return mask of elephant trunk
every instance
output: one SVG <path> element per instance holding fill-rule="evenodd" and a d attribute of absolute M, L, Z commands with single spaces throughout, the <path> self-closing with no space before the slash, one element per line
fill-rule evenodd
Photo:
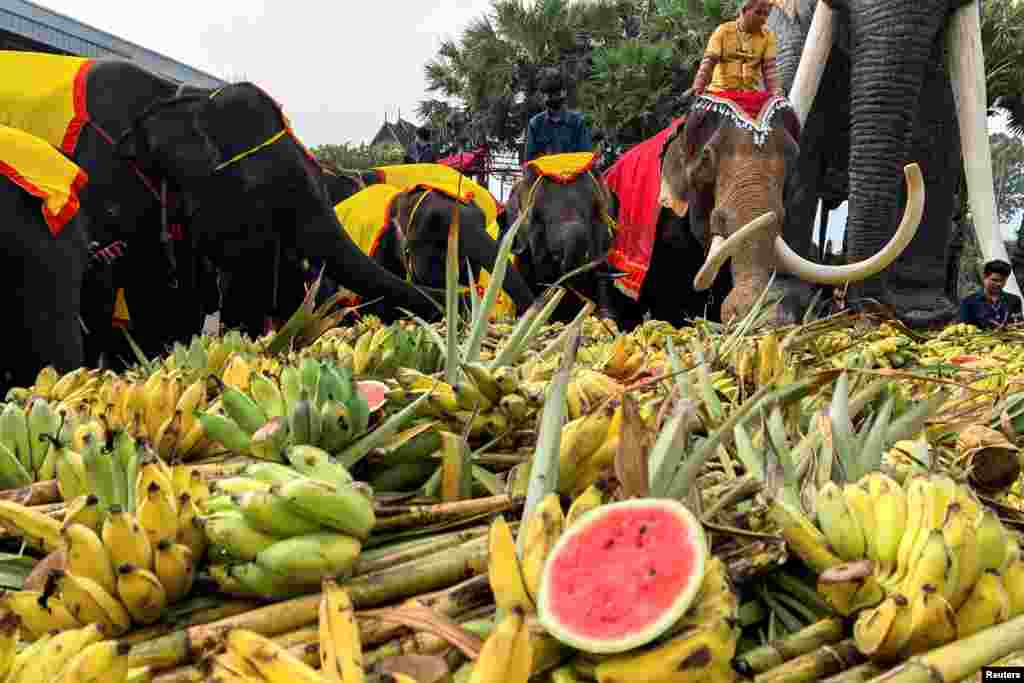
<path fill-rule="evenodd" d="M 873 0 L 854 16 L 853 30 L 856 42 L 851 57 L 851 130 L 849 215 L 846 230 L 850 261 L 859 261 L 876 254 L 892 235 L 893 218 L 897 207 L 909 130 L 919 99 L 923 73 L 933 51 L 934 37 L 945 16 L 934 11 L 932 4 L 914 1 Z"/>
<path fill-rule="evenodd" d="M 394 320 L 402 315 L 398 308 L 406 309 L 428 320 L 437 318 L 438 310 L 425 295 L 381 266 L 359 249 L 339 223 L 332 209 L 325 204 L 322 211 L 317 211 L 297 235 L 298 246 L 306 255 L 323 259 L 326 272 L 341 285 L 368 301 L 379 298 L 384 299 L 367 307 L 370 312 L 386 320 Z"/>
<path fill-rule="evenodd" d="M 499 245 L 481 228 L 475 226 L 471 227 L 467 225 L 459 233 L 459 248 L 460 254 L 467 258 L 473 266 L 478 266 L 490 272 L 494 272 L 494 266 L 498 259 Z M 502 288 L 513 299 L 518 310 L 523 311 L 533 303 L 535 297 L 523 277 L 516 268 L 510 265 L 506 270 Z"/>

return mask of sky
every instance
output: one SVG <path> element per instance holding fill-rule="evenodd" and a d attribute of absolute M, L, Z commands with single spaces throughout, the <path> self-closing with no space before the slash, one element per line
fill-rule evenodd
<path fill-rule="evenodd" d="M 105 0 L 35 0 L 39 4 L 226 80 L 249 80 L 263 88 L 282 103 L 299 137 L 309 146 L 369 141 L 383 122 L 385 114 L 393 121 L 400 111 L 403 118 L 415 121 L 414 108 L 419 101 L 427 98 L 423 68 L 445 38 L 456 38 L 470 20 L 488 11 L 491 0 L 342 0 L 338 2 L 319 0 L 181 0 L 133 5 Z"/>

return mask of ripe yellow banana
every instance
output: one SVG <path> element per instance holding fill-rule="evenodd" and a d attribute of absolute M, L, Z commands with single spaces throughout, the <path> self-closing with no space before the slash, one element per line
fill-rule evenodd
<path fill-rule="evenodd" d="M 157 543 L 154 555 L 154 572 L 167 594 L 167 600 L 169 604 L 173 604 L 185 597 L 191 589 L 195 574 L 195 567 L 192 550 L 188 546 L 176 542 L 171 538 L 165 538 Z"/>
<path fill-rule="evenodd" d="M 1013 562 L 1009 564 L 1003 575 L 1004 579 L 1004 585 L 1007 591 L 1010 601 L 1010 617 L 1012 618 L 1024 613 L 1024 560 L 1019 555 Z"/>
<path fill-rule="evenodd" d="M 860 518 L 854 511 L 852 505 L 840 487 L 830 480 L 819 490 L 816 502 L 817 523 L 833 551 L 844 560 L 851 561 L 866 557 L 867 544 L 865 538 L 865 530 L 861 527 Z"/>
<path fill-rule="evenodd" d="M 364 677 L 362 649 L 359 629 L 355 619 L 355 611 L 347 592 L 332 579 L 323 581 L 323 590 L 319 610 L 319 633 L 321 672 L 327 680 L 348 683 L 362 683 Z"/>
<path fill-rule="evenodd" d="M 80 628 L 83 624 L 73 616 L 59 597 L 32 590 L 5 592 L 0 599 L 0 607 L 8 610 L 17 616 L 20 622 L 20 634 L 23 641 L 35 641 L 49 632 Z"/>
<path fill-rule="evenodd" d="M 594 509 L 607 502 L 608 482 L 602 479 L 599 479 L 590 485 L 578 496 L 573 501 L 565 517 L 564 527 L 568 529 L 586 513 Z"/>
<path fill-rule="evenodd" d="M 227 635 L 227 648 L 233 651 L 258 670 L 267 683 L 323 683 L 324 679 L 317 671 L 304 663 L 275 642 L 256 633 L 241 629 L 234 629 Z"/>
<path fill-rule="evenodd" d="M 844 616 L 851 616 L 861 609 L 877 606 L 885 598 L 885 594 L 874 573 L 874 565 L 869 559 L 835 565 L 818 574 L 817 590 L 834 609 Z"/>
<path fill-rule="evenodd" d="M 65 568 L 74 574 L 90 578 L 100 585 L 110 594 L 116 594 L 116 577 L 107 550 L 99 536 L 95 531 L 81 524 L 72 524 L 63 530 L 65 545 Z"/>
<path fill-rule="evenodd" d="M 916 595 L 925 584 L 934 585 L 937 591 L 945 596 L 947 587 L 955 577 L 950 576 L 953 564 L 943 533 L 938 527 L 930 531 L 916 564 L 912 569 L 910 574 L 904 583 L 900 592 L 906 595 Z"/>
<path fill-rule="evenodd" d="M 931 484 L 925 476 L 919 476 L 909 479 L 906 485 L 907 511 L 907 519 L 904 532 L 901 538 L 897 555 L 897 567 L 895 572 L 887 577 L 886 586 L 895 589 L 909 576 L 913 565 L 911 561 L 913 553 L 917 545 L 917 539 L 930 530 L 929 523 L 931 509 L 929 499 Z"/>
<path fill-rule="evenodd" d="M 523 611 L 518 607 L 512 609 L 507 613 L 484 643 L 470 676 L 469 683 L 526 683 L 527 677 L 514 679 L 510 676 L 511 670 L 522 671 L 512 661 L 520 645 L 520 633 L 525 625 Z M 527 674 L 529 665 L 527 662 Z"/>
<path fill-rule="evenodd" d="M 123 510 L 118 506 L 111 506 L 109 513 L 104 521 L 101 536 L 102 540 L 108 551 L 112 565 L 116 567 L 125 563 L 149 569 L 153 566 L 153 548 L 146 533 L 143 529 L 134 515 Z"/>
<path fill-rule="evenodd" d="M 912 634 L 911 624 L 912 604 L 905 596 L 899 593 L 890 594 L 879 606 L 860 613 L 854 626 L 854 636 L 858 651 L 877 662 L 895 661 L 904 651 L 905 646 Z"/>
<path fill-rule="evenodd" d="M 579 469 L 598 449 L 606 440 L 616 412 L 616 406 L 609 402 L 592 413 L 583 416 L 569 422 L 562 428 L 559 451 L 559 475 L 558 479 L 559 491 L 564 493 L 572 490 Z"/>
<path fill-rule="evenodd" d="M 7 682 L 14 683 L 20 680 L 23 671 L 29 663 L 35 661 L 48 642 L 53 638 L 53 634 L 47 633 L 38 638 L 37 640 L 26 647 L 17 654 L 6 677 Z"/>
<path fill-rule="evenodd" d="M 877 562 L 876 571 L 884 583 L 885 578 L 893 575 L 897 569 L 899 545 L 905 532 L 908 515 L 907 500 L 904 489 L 896 482 L 880 471 L 869 474 L 869 490 L 875 511 L 876 528 L 872 532 L 874 537 L 872 546 L 876 555 L 873 559 Z"/>
<path fill-rule="evenodd" d="M 1003 578 L 996 570 L 986 569 L 973 587 L 966 600 L 956 612 L 957 638 L 962 639 L 989 627 L 1003 622 L 1009 619 L 1011 605 L 1009 595 L 1004 585 Z"/>
<path fill-rule="evenodd" d="M 522 533 L 526 533 L 521 565 L 524 582 L 530 597 L 536 602 L 538 595 L 545 562 L 550 552 L 554 547 L 562 533 L 565 521 L 558 493 L 549 493 L 537 506 L 526 521 Z"/>
<path fill-rule="evenodd" d="M 117 566 L 117 593 L 124 606 L 133 619 L 142 624 L 151 624 L 159 619 L 167 605 L 167 592 L 157 576 L 152 571 L 127 563 Z"/>
<path fill-rule="evenodd" d="M 927 585 L 914 597 L 911 609 L 911 637 L 905 645 L 905 655 L 918 654 L 943 645 L 956 639 L 957 635 L 956 613 L 945 598 L 932 586 Z"/>
<path fill-rule="evenodd" d="M 842 488 L 842 493 L 854 515 L 856 516 L 862 530 L 876 530 L 875 510 L 871 496 L 865 488 L 859 484 L 845 484 Z M 865 542 L 864 556 L 872 560 L 877 556 L 874 546 L 875 540 L 875 534 L 863 531 Z"/>
<path fill-rule="evenodd" d="M 156 481 L 151 481 L 144 497 L 138 500 L 135 516 L 153 547 L 163 539 L 176 537 L 177 532 L 177 511 L 172 490 L 168 488 L 164 488 Z"/>
<path fill-rule="evenodd" d="M 7 675 L 13 664 L 16 656 L 20 630 L 18 615 L 8 610 L 4 610 L 0 615 L 0 675 L 5 681 Z"/>
<path fill-rule="evenodd" d="M 986 507 L 978 521 L 976 531 L 979 561 L 983 570 L 993 569 L 998 570 L 1004 565 L 1009 544 L 1007 531 L 994 511 Z"/>
<path fill-rule="evenodd" d="M 503 517 L 499 515 L 491 525 L 489 533 L 488 558 L 488 576 L 497 607 L 507 613 L 517 608 L 530 612 L 534 610 L 533 602 L 527 590 L 520 563 L 516 553 L 516 547 L 511 531 Z"/>
<path fill-rule="evenodd" d="M 89 646 L 98 642 L 104 638 L 104 629 L 101 625 L 93 623 L 81 628 L 61 632 L 53 636 L 41 649 L 38 656 L 26 664 L 18 679 L 27 683 L 49 683 L 64 680 L 58 676 L 71 659 Z"/>
<path fill-rule="evenodd" d="M 129 655 L 131 648 L 130 644 L 123 641 L 105 640 L 90 645 L 72 658 L 56 680 L 62 683 L 126 683 L 133 662 Z"/>
<path fill-rule="evenodd" d="M 594 678 L 600 683 L 654 683 L 662 681 L 722 681 L 733 680 L 730 663 L 735 654 L 737 639 L 735 632 L 726 622 L 720 621 L 709 625 L 688 629 L 654 647 L 614 656 L 599 662 L 594 671 Z"/>
<path fill-rule="evenodd" d="M 47 553 L 59 549 L 62 545 L 60 530 L 61 524 L 55 519 L 45 514 L 26 506 L 6 500 L 0 500 L 0 521 L 12 532 L 21 537 L 30 545 L 41 548 Z"/>
<path fill-rule="evenodd" d="M 79 496 L 66 502 L 64 519 L 61 524 L 62 532 L 73 524 L 81 524 L 97 532 L 101 529 L 101 513 L 99 507 L 99 498 L 93 494 Z"/>
<path fill-rule="evenodd" d="M 962 508 L 959 502 L 953 501 L 947 508 L 947 516 L 942 526 L 942 532 L 952 560 L 951 576 L 955 578 L 955 584 L 948 585 L 943 594 L 954 610 L 959 608 L 966 599 L 974 584 L 981 575 L 982 569 L 978 554 L 977 540 L 974 522 L 967 511 Z"/>
<path fill-rule="evenodd" d="M 111 637 L 117 637 L 127 632 L 131 626 L 131 616 L 117 599 L 96 582 L 86 577 L 80 577 L 62 570 L 53 570 L 51 576 L 62 600 L 72 615 L 82 624 L 100 623 Z"/>

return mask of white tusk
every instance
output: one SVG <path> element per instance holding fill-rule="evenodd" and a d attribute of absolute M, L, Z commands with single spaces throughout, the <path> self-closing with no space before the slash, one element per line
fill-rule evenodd
<path fill-rule="evenodd" d="M 998 259 L 1011 262 L 1004 243 L 996 212 L 991 154 L 987 126 L 987 98 L 983 47 L 981 43 L 979 2 L 975 0 L 952 13 L 947 31 L 947 65 L 956 104 L 969 201 L 975 229 L 984 261 Z M 1020 289 L 1012 271 L 1005 289 L 1020 296 Z"/>
<path fill-rule="evenodd" d="M 897 259 L 916 234 L 923 214 L 924 204 L 924 182 L 919 165 L 914 163 L 904 167 L 907 185 L 907 202 L 903 217 L 894 236 L 877 254 L 861 262 L 840 266 L 828 266 L 809 261 L 792 250 L 781 236 L 776 238 L 775 249 L 778 267 L 795 275 L 805 281 L 833 285 L 866 279 L 882 271 Z"/>
<path fill-rule="evenodd" d="M 760 231 L 766 228 L 776 221 L 776 213 L 769 211 L 744 226 L 726 239 L 718 235 L 713 236 L 705 262 L 695 278 L 693 283 L 695 291 L 705 291 L 711 287 L 724 263 L 748 240 Z"/>
<path fill-rule="evenodd" d="M 834 10 L 822 0 L 818 0 L 791 89 L 788 98 L 803 127 L 815 98 L 834 42 Z"/>

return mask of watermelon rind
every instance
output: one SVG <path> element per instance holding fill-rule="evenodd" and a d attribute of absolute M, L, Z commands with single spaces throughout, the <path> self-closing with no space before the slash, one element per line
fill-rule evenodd
<path fill-rule="evenodd" d="M 362 380 L 357 383 L 357 387 L 367 401 L 369 410 L 371 413 L 381 408 L 387 401 L 386 395 L 390 387 L 382 382 L 371 380 Z"/>
<path fill-rule="evenodd" d="M 697 596 L 703 582 L 708 554 L 708 545 L 702 524 L 685 505 L 673 499 L 657 498 L 640 498 L 602 505 L 584 514 L 561 536 L 549 554 L 542 574 L 537 603 L 538 618 L 548 633 L 563 643 L 581 651 L 596 654 L 612 654 L 625 652 L 649 643 L 668 631 L 682 618 Z M 552 560 L 579 534 L 600 522 L 612 512 L 627 509 L 649 509 L 653 507 L 666 509 L 682 521 L 684 528 L 689 529 L 694 553 L 692 576 L 663 615 L 640 631 L 608 640 L 596 639 L 574 631 L 555 616 L 550 607 L 550 573 L 554 564 Z"/>

